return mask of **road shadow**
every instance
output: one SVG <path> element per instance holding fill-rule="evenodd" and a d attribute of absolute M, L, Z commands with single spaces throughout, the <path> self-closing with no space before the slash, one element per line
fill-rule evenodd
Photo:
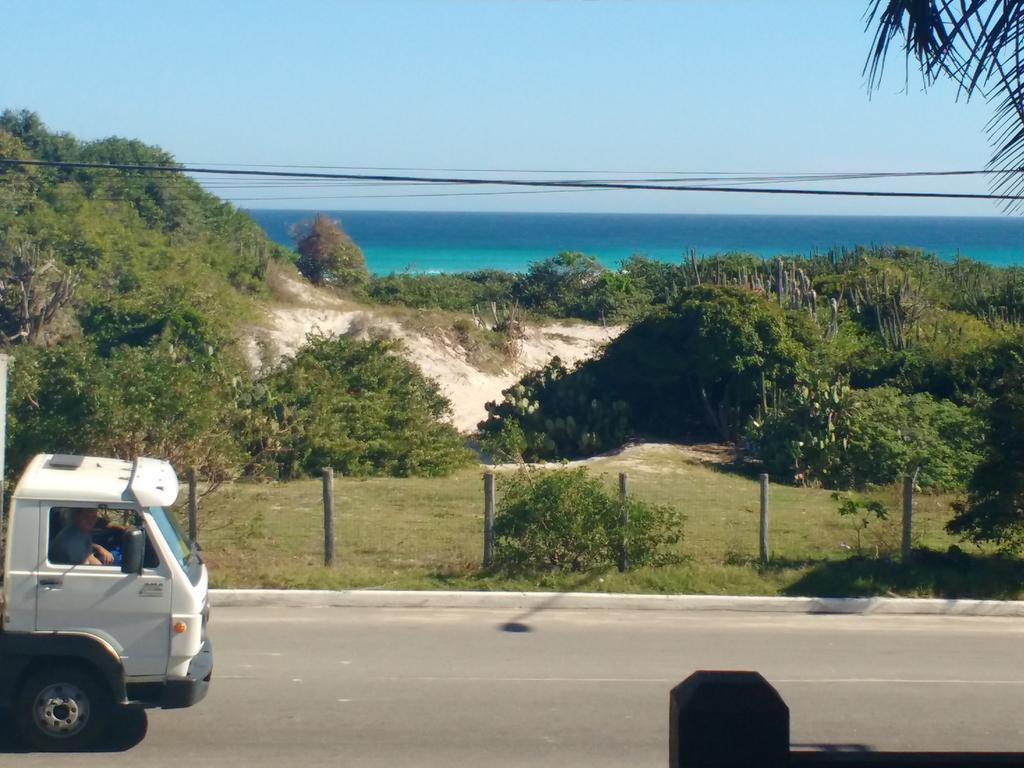
<path fill-rule="evenodd" d="M 914 550 L 908 563 L 889 558 L 876 559 L 854 556 L 844 560 L 819 562 L 783 591 L 791 596 L 821 596 L 864 597 L 890 594 L 909 595 L 928 594 L 947 599 L 1017 599 L 1024 584 L 1024 560 L 1004 554 L 969 554 L 954 546 L 945 552 L 922 549 Z"/>
<path fill-rule="evenodd" d="M 550 597 L 537 605 L 503 623 L 498 626 L 499 631 L 516 634 L 521 633 L 528 633 L 533 631 L 532 625 L 528 623 L 529 619 L 541 611 L 557 607 L 558 603 L 564 599 L 564 592 L 552 593 Z M 601 577 L 602 571 L 594 571 L 583 575 L 565 591 L 567 592 L 578 592 L 583 591 Z"/>
<path fill-rule="evenodd" d="M 148 718 L 145 710 L 139 706 L 130 705 L 118 707 L 114 714 L 109 735 L 104 740 L 90 748 L 81 751 L 87 753 L 112 753 L 129 751 L 143 741 L 148 731 Z M 34 752 L 15 730 L 10 713 L 4 710 L 0 716 L 0 754 L 29 754 Z"/>

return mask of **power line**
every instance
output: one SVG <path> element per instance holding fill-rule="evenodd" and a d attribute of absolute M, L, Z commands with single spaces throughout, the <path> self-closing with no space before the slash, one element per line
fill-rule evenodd
<path fill-rule="evenodd" d="M 419 193 L 405 193 L 372 195 L 285 196 L 263 197 L 253 197 L 249 198 L 239 197 L 232 198 L 233 202 L 249 202 L 291 200 L 341 200 L 364 199 L 391 199 L 414 198 L 443 197 L 519 195 L 573 193 L 589 193 L 615 191 L 611 190 L 582 188 L 584 189 L 534 189 L 494 191 Z"/>
<path fill-rule="evenodd" d="M 409 175 L 335 173 L 300 171 L 281 171 L 193 166 L 167 166 L 140 164 L 28 160 L 0 158 L 0 166 L 36 166 L 72 169 L 111 170 L 135 172 L 208 174 L 245 177 L 393 182 L 398 183 L 415 183 L 528 187 L 691 192 L 716 192 L 721 193 L 892 198 L 987 200 L 1016 201 L 1024 200 L 1023 195 L 934 192 L 908 192 L 762 187 L 707 185 L 693 184 L 617 182 L 585 180 L 540 180 L 413 176 Z M 977 173 L 973 171 L 951 172 L 917 172 L 934 175 L 965 175 Z M 893 174 L 886 177 L 900 177 L 905 174 Z"/>
<path fill-rule="evenodd" d="M 646 176 L 656 175 L 688 177 L 703 176 L 715 177 L 802 178 L 862 178 L 896 176 L 945 176 L 1001 174 L 1018 172 L 998 169 L 929 171 L 869 172 L 834 172 L 828 173 L 806 172 L 733 171 L 629 170 L 534 169 L 524 168 L 458 168 L 436 167 L 352 165 L 304 164 L 236 163 L 197 163 L 193 165 L 215 165 L 226 168 L 351 170 L 370 171 L 399 171 L 445 173 L 477 173 L 600 174 L 610 176 L 639 175 Z"/>

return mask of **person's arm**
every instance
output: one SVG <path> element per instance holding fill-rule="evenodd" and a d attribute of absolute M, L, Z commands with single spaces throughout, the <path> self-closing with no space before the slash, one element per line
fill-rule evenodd
<path fill-rule="evenodd" d="M 93 551 L 86 559 L 85 563 L 99 565 L 99 564 L 108 565 L 113 564 L 114 560 L 113 555 L 105 548 L 95 543 L 92 545 Z"/>

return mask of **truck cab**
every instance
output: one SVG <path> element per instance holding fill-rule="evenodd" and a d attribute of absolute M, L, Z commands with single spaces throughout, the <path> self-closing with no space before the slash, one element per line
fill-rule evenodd
<path fill-rule="evenodd" d="M 101 737 L 117 705 L 135 703 L 151 707 L 175 708 L 193 705 L 205 696 L 212 672 L 212 648 L 205 634 L 209 617 L 207 571 L 195 546 L 182 535 L 168 509 L 178 496 L 179 482 L 168 462 L 143 458 L 130 462 L 98 457 L 45 454 L 36 456 L 26 468 L 11 498 L 5 551 L 0 662 L 0 705 L 10 708 L 23 736 L 35 747 L 51 750 L 80 749 Z"/>

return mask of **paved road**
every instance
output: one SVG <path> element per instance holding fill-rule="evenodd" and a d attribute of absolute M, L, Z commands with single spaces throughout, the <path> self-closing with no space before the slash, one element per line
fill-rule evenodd
<path fill-rule="evenodd" d="M 497 611 L 261 608 L 216 610 L 211 627 L 217 654 L 214 688 L 204 703 L 190 710 L 148 712 L 148 734 L 127 751 L 69 756 L 26 755 L 0 749 L 0 764 L 24 766 L 252 766 L 488 766 L 665 766 L 667 759 L 668 690 L 697 668 L 757 669 L 773 682 L 791 707 L 793 743 L 861 745 L 875 749 L 1024 750 L 1024 622 L 1015 619 L 819 616 L 665 612 L 545 611 L 522 617 Z"/>

